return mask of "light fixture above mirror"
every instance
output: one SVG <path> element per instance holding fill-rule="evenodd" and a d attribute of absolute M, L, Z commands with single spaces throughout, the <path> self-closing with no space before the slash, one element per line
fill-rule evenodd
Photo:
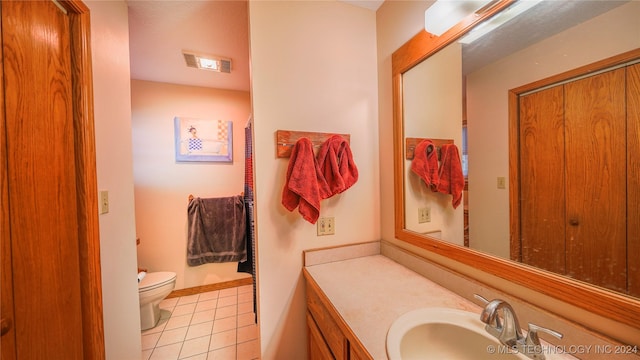
<path fill-rule="evenodd" d="M 496 2 L 495 0 L 438 0 L 425 11 L 425 30 L 433 35 L 440 36 L 463 19 L 471 14 L 478 12 L 487 8 L 492 4 Z"/>

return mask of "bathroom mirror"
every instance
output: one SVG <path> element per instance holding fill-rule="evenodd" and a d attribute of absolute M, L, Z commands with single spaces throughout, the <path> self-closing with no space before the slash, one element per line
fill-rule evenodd
<path fill-rule="evenodd" d="M 585 66 L 640 48 L 640 32 L 636 20 L 640 14 L 639 3 L 623 1 L 582 1 L 566 2 L 544 1 L 529 9 L 526 16 L 521 16 L 469 43 L 469 37 L 493 18 L 504 14 L 515 1 L 503 0 L 481 14 L 471 14 L 439 37 L 422 31 L 393 54 L 394 137 L 395 227 L 396 238 L 556 298 L 602 316 L 636 327 L 640 320 L 640 302 L 637 298 L 515 261 L 511 241 L 515 225 L 512 220 L 516 187 L 513 183 L 513 145 L 510 139 L 510 115 L 508 102 L 515 94 L 510 91 L 580 69 L 586 72 Z M 468 169 L 468 188 L 463 197 L 463 204 L 454 209 L 449 196 L 432 193 L 418 176 L 411 172 L 410 146 L 407 138 L 452 140 L 462 152 L 464 167 Z M 484 88 L 477 84 L 483 76 L 488 81 L 501 86 L 486 99 L 472 98 L 473 90 Z M 536 52 L 520 61 L 534 64 L 533 68 L 510 68 L 506 66 L 511 57 L 525 54 L 533 48 Z M 555 37 L 560 47 L 539 49 L 549 36 Z M 569 36 L 578 26 L 582 39 L 575 41 Z M 623 26 L 632 18 L 631 32 Z M 468 152 L 462 150 L 464 142 L 468 142 Z M 421 216 L 427 209 L 429 222 Z M 497 67 L 500 71 L 488 72 L 490 67 Z M 611 16 L 623 16 L 620 20 L 611 20 Z M 553 10 L 549 5 L 561 5 Z M 551 20 L 553 24 L 541 23 Z"/>

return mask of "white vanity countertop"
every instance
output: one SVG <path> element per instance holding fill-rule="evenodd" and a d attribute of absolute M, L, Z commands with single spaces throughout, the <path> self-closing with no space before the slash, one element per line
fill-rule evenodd
<path fill-rule="evenodd" d="M 366 256 L 314 265 L 306 266 L 307 271 L 327 296 L 335 308 L 372 357 L 376 360 L 387 359 L 386 346 L 386 337 L 388 329 L 397 318 L 407 312 L 424 307 L 443 307 L 471 311 L 480 315 L 481 307 L 394 261 L 382 255 L 370 255 Z M 577 359 L 569 354 L 547 355 L 547 359 Z"/>
<path fill-rule="evenodd" d="M 386 348 L 386 339 L 387 331 L 395 319 L 409 311 L 425 307 L 444 307 L 472 311 L 480 315 L 480 307 L 382 255 L 369 256 L 305 267 L 309 273 L 318 284 L 351 329 L 374 359 L 387 359 Z"/>

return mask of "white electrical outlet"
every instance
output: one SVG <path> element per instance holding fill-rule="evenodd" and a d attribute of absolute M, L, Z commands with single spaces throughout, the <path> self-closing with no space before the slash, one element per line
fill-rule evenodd
<path fill-rule="evenodd" d="M 330 235 L 334 235 L 335 233 L 335 222 L 334 217 L 323 217 L 318 220 L 317 225 L 317 235 L 319 236 Z"/>
<path fill-rule="evenodd" d="M 430 222 L 431 220 L 430 207 L 424 207 L 418 209 L 418 221 L 419 223 L 423 223 Z"/>

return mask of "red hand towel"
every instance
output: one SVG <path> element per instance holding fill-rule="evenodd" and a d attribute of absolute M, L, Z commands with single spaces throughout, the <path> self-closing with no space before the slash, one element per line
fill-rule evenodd
<path fill-rule="evenodd" d="M 414 158 L 411 164 L 411 170 L 420 177 L 431 190 L 435 192 L 437 191 L 437 187 L 439 183 L 438 163 L 436 147 L 431 140 L 425 139 L 420 142 L 415 148 L 414 153 Z"/>
<path fill-rule="evenodd" d="M 333 135 L 323 143 L 318 153 L 318 163 L 321 172 L 328 186 L 328 192 L 321 192 L 321 197 L 325 199 L 339 193 L 342 193 L 358 181 L 358 170 L 353 158 L 348 142 L 339 135 Z"/>
<path fill-rule="evenodd" d="M 287 171 L 285 184 L 282 195 L 282 203 L 289 211 L 293 211 L 297 206 L 299 212 L 306 221 L 315 224 L 319 216 L 320 209 L 321 193 L 326 193 L 328 190 L 326 183 L 317 165 L 313 150 L 312 142 L 307 138 L 302 138 L 297 141 L 292 150 Z"/>
<path fill-rule="evenodd" d="M 439 171 L 439 175 L 440 181 L 437 188 L 438 193 L 450 194 L 453 196 L 452 203 L 454 210 L 461 203 L 464 186 L 464 176 L 462 171 L 462 167 L 458 149 L 454 144 L 445 144 L 441 146 L 441 163 Z"/>

